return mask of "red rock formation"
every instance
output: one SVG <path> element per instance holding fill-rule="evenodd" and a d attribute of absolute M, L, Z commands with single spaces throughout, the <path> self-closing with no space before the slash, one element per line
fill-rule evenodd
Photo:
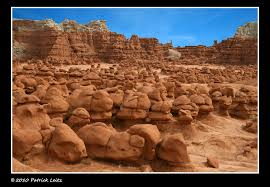
<path fill-rule="evenodd" d="M 167 55 L 168 50 L 173 48 L 171 44 L 160 44 L 156 38 L 140 38 L 135 34 L 128 40 L 124 35 L 113 32 L 106 29 L 98 29 L 98 22 L 93 29 L 90 24 L 86 25 L 80 25 L 74 21 L 66 20 L 59 24 L 57 24 L 51 20 L 36 21 L 30 20 L 13 20 L 13 52 L 14 60 L 41 59 L 53 63 L 62 63 L 79 64 L 82 62 L 87 63 L 103 61 L 105 62 L 127 60 L 165 60 Z M 213 46 L 208 47 L 201 45 L 195 46 L 177 47 L 176 50 L 181 53 L 183 62 L 201 63 L 205 62 L 210 63 L 241 64 L 257 64 L 257 40 L 256 35 L 248 37 L 237 31 L 237 34 L 232 38 L 226 39 L 219 43 L 215 41 Z M 107 26 L 102 21 L 102 28 Z"/>
<path fill-rule="evenodd" d="M 197 45 L 199 46 L 190 46 L 180 47 L 176 47 L 176 50 L 180 52 L 182 54 L 183 58 L 190 58 L 191 56 L 198 57 L 210 57 L 208 58 L 212 57 L 214 50 L 212 48 L 201 45 Z"/>
<path fill-rule="evenodd" d="M 220 43 L 215 46 L 215 47 L 217 51 L 216 61 L 217 63 L 236 64 L 257 64 L 257 39 L 255 38 L 247 38 L 233 37 L 235 38 L 230 38 L 226 40 L 224 40 Z"/>
<path fill-rule="evenodd" d="M 196 58 L 199 59 L 199 62 L 215 63 L 226 64 L 257 64 L 257 39 L 255 38 L 250 38 L 232 37 L 234 38 L 229 38 L 219 43 L 216 43 L 212 46 L 208 47 L 200 45 L 198 46 L 194 46 L 178 47 L 176 48 L 182 55 L 184 59 Z"/>
<path fill-rule="evenodd" d="M 169 46 L 167 45 L 160 44 L 156 38 L 140 38 L 134 34 L 130 39 L 125 38 L 125 36 L 114 32 L 97 30 L 92 31 L 80 29 L 80 25 L 70 21 L 65 21 L 65 24 L 62 23 L 58 25 L 54 23 L 42 21 L 15 20 L 13 23 L 13 38 L 14 60 L 36 59 L 49 60 L 47 61 L 55 63 L 73 61 L 94 61 L 98 59 L 102 61 L 132 59 L 162 59 Z M 67 30 L 67 25 L 70 24 L 72 29 Z M 65 28 L 61 29 L 60 26 Z"/>

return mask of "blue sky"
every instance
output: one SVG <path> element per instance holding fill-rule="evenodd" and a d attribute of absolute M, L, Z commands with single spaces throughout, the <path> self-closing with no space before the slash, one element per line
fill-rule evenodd
<path fill-rule="evenodd" d="M 238 27 L 250 21 L 257 21 L 257 8 L 22 8 L 13 8 L 13 18 L 22 19 L 30 19 L 39 20 L 51 18 L 58 23 L 62 22 L 66 18 L 76 21 L 81 24 L 85 24 L 92 20 L 103 19 L 107 20 L 108 28 L 112 31 L 123 34 L 128 38 L 133 34 L 136 34 L 140 37 L 156 37 L 162 44 L 172 40 L 174 46 L 201 45 L 211 46 L 214 40 L 218 40 L 218 42 L 229 37 L 232 37 Z"/>

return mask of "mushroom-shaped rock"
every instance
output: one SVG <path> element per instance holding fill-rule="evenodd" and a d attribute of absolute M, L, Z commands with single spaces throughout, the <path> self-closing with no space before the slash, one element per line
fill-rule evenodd
<path fill-rule="evenodd" d="M 212 101 L 210 97 L 207 96 L 209 95 L 204 94 L 196 95 L 198 94 L 194 94 L 190 96 L 190 100 L 196 104 L 199 108 L 199 114 L 208 114 L 214 110 L 214 108 L 212 104 Z"/>
<path fill-rule="evenodd" d="M 83 108 L 76 108 L 72 113 L 68 120 L 67 124 L 75 131 L 76 131 L 82 127 L 83 126 L 90 123 L 90 116 L 87 110 Z"/>
<path fill-rule="evenodd" d="M 47 86 L 43 85 L 39 85 L 35 88 L 37 89 L 30 95 L 34 95 L 37 96 L 41 101 L 43 99 L 46 94 L 47 88 Z"/>
<path fill-rule="evenodd" d="M 66 85 L 66 81 L 62 79 L 61 81 L 61 78 L 58 82 L 54 81 L 53 81 L 49 83 L 51 84 L 48 89 L 55 88 L 59 89 L 58 90 L 58 92 L 61 92 L 61 96 L 66 97 L 69 95 L 68 87 Z"/>
<path fill-rule="evenodd" d="M 157 147 L 157 156 L 161 159 L 169 162 L 178 163 L 189 163 L 190 161 L 189 154 L 188 156 L 187 149 L 184 139 L 181 133 L 177 133 L 177 134 L 170 135 L 166 135 L 162 140 L 160 144 Z"/>
<path fill-rule="evenodd" d="M 119 106 L 118 107 L 122 104 L 124 96 L 124 92 L 121 90 L 117 90 L 116 92 L 110 93 L 110 96 L 113 101 L 113 105 L 115 106 Z"/>
<path fill-rule="evenodd" d="M 200 105 L 199 110 L 200 113 L 204 113 L 208 114 L 208 113 L 213 111 L 214 110 L 213 106 L 209 105 Z"/>
<path fill-rule="evenodd" d="M 58 88 L 50 86 L 47 90 L 45 97 L 42 101 L 43 103 L 47 103 L 56 96 L 61 96 L 62 98 L 62 94 L 61 90 L 58 89 Z"/>
<path fill-rule="evenodd" d="M 178 113 L 178 117 L 179 115 L 178 119 L 177 117 L 178 121 L 179 121 L 183 124 L 190 124 L 193 120 L 192 112 L 189 110 L 184 110 L 180 109 Z"/>
<path fill-rule="evenodd" d="M 106 147 L 106 158 L 114 160 L 130 161 L 134 161 L 138 160 L 142 156 L 144 144 L 144 140 L 145 139 L 140 136 L 136 135 L 132 135 L 126 132 L 121 132 L 113 134 L 110 138 L 109 141 Z"/>
<path fill-rule="evenodd" d="M 221 91 L 222 95 L 229 96 L 230 96 L 234 98 L 235 96 L 235 94 L 236 90 L 234 88 L 230 87 L 226 87 L 228 86 L 221 88 Z"/>
<path fill-rule="evenodd" d="M 185 95 L 182 95 L 178 97 L 174 100 L 172 108 L 174 110 L 179 110 L 181 105 L 187 105 L 191 103 L 190 99 Z"/>
<path fill-rule="evenodd" d="M 69 106 L 68 102 L 67 102 L 62 98 L 57 97 L 55 98 L 50 100 L 48 104 L 47 106 L 46 104 L 46 109 L 48 113 L 49 114 L 60 113 L 64 113 L 68 111 Z"/>
<path fill-rule="evenodd" d="M 257 116 L 257 93 L 252 91 L 250 92 L 248 92 L 237 91 L 235 95 L 237 97 L 233 98 L 233 103 L 231 107 L 229 109 L 230 114 L 244 119 L 253 118 Z M 245 89 L 243 90 L 245 91 Z"/>
<path fill-rule="evenodd" d="M 194 103 L 198 105 L 202 105 L 205 104 L 205 100 L 202 96 L 195 94 L 194 94 L 190 96 L 190 100 Z"/>
<path fill-rule="evenodd" d="M 92 90 L 88 90 L 76 89 L 71 93 L 67 99 L 68 102 L 70 106 L 70 110 L 73 110 L 80 107 L 87 109 L 89 112 L 91 106 L 92 96 L 94 92 Z"/>
<path fill-rule="evenodd" d="M 94 72 L 91 72 L 87 74 L 84 78 L 84 80 L 91 80 L 91 83 L 96 86 L 98 86 L 102 84 L 102 80 L 100 76 Z"/>
<path fill-rule="evenodd" d="M 83 140 L 86 146 L 88 156 L 93 157 L 101 158 L 105 158 L 106 150 L 106 146 L 112 134 L 116 133 L 116 131 L 112 128 L 103 123 L 99 122 L 97 122 L 92 124 L 86 125 L 84 126 L 77 131 L 78 136 Z"/>
<path fill-rule="evenodd" d="M 69 80 L 67 83 L 67 88 L 71 91 L 73 91 L 80 88 L 81 86 L 80 82 L 79 81 L 79 80 L 74 79 L 76 80 L 71 79 L 73 80 Z"/>
<path fill-rule="evenodd" d="M 149 98 L 150 99 L 155 101 L 159 101 L 166 100 L 167 92 L 166 87 L 162 86 L 160 86 L 154 89 L 153 90 L 152 92 L 148 94 Z"/>
<path fill-rule="evenodd" d="M 144 154 L 145 159 L 150 160 L 151 160 L 154 158 L 155 154 L 155 150 L 156 146 L 160 140 L 160 133 L 157 127 L 157 126 L 150 124 L 137 124 L 130 127 L 127 132 L 134 135 L 135 134 L 136 134 L 144 138 L 145 139 Z"/>
<path fill-rule="evenodd" d="M 44 103 L 49 104 L 45 106 L 48 114 L 53 115 L 57 114 L 56 115 L 60 114 L 61 115 L 67 112 L 69 108 L 69 104 L 66 100 L 62 95 L 62 91 L 55 87 L 49 87 L 47 91 L 45 96 L 44 97 L 41 102 Z"/>
<path fill-rule="evenodd" d="M 138 109 L 146 110 L 150 108 L 151 104 L 149 99 L 147 95 L 143 93 L 138 92 L 136 93 L 127 95 L 124 99 L 123 103 L 123 107 L 129 108 Z"/>
<path fill-rule="evenodd" d="M 90 116 L 87 110 L 83 108 L 79 108 L 75 109 L 72 113 L 72 115 L 76 116 L 80 118 L 86 119 L 90 118 Z"/>
<path fill-rule="evenodd" d="M 147 111 L 145 110 L 138 109 L 134 109 L 122 107 L 121 109 L 120 107 L 120 111 L 118 111 L 116 115 L 117 117 L 117 118 L 125 120 L 136 120 L 143 119 L 147 117 Z"/>
<path fill-rule="evenodd" d="M 91 113 L 91 119 L 94 121 L 106 121 L 111 119 L 112 115 L 112 111 L 107 111 L 109 112 L 101 112 Z"/>
<path fill-rule="evenodd" d="M 147 110 L 150 108 L 151 104 L 151 103 L 147 95 L 143 93 L 137 92 L 135 93 L 131 92 L 127 92 L 125 96 L 124 97 L 123 103 L 120 109 L 121 110 L 117 112 L 117 116 L 119 119 L 130 120 L 142 119 L 146 118 L 147 114 Z"/>
<path fill-rule="evenodd" d="M 174 94 L 175 83 L 174 80 L 168 80 L 168 82 L 163 82 L 163 84 L 166 88 L 168 93 L 170 92 L 170 93 Z"/>
<path fill-rule="evenodd" d="M 27 87 L 31 87 L 35 88 L 37 86 L 37 82 L 34 78 L 28 77 L 24 77 L 21 79 L 21 84 L 22 82 L 27 89 Z"/>
<path fill-rule="evenodd" d="M 102 90 L 97 90 L 93 95 L 91 105 L 90 111 L 97 112 L 102 112 L 109 111 L 111 110 L 113 105 L 113 101 L 110 97 L 110 96 L 106 91 Z"/>
<path fill-rule="evenodd" d="M 150 107 L 150 101 L 147 95 L 143 93 L 137 92 L 138 99 L 137 100 L 137 107 L 136 107 L 137 109 L 148 110 Z"/>
<path fill-rule="evenodd" d="M 219 103 L 219 114 L 226 116 L 229 116 L 229 112 L 228 111 L 229 108 L 232 104 L 232 98 L 231 96 L 227 97 L 228 96 L 222 96 L 221 98 L 220 96 Z"/>
<path fill-rule="evenodd" d="M 80 161 L 83 157 L 87 156 L 86 151 L 86 149 L 84 143 L 71 128 L 67 125 L 62 123 L 57 125 L 52 133 L 52 138 L 48 148 L 48 154 L 51 156 L 67 162 L 76 162 Z"/>
<path fill-rule="evenodd" d="M 219 91 L 214 91 L 211 95 L 212 97 L 217 98 L 222 96 L 222 93 Z"/>
<path fill-rule="evenodd" d="M 172 107 L 172 102 L 168 100 L 166 101 L 164 101 L 154 102 L 151 107 L 151 110 L 157 112 L 169 113 Z"/>

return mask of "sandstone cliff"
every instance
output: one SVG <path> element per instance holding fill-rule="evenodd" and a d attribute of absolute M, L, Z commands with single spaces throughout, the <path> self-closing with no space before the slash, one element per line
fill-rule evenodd
<path fill-rule="evenodd" d="M 39 21 L 27 20 L 13 20 L 13 56 L 15 60 L 40 59 L 55 63 L 74 63 L 77 61 L 91 62 L 92 61 L 103 61 L 131 59 L 146 59 L 161 60 L 170 47 L 170 45 L 160 44 L 156 38 L 140 38 L 134 34 L 129 40 L 124 35 L 109 31 L 106 26 L 105 21 L 95 21 L 85 25 L 79 24 L 74 21 L 69 20 L 65 20 L 61 23 L 57 24 L 52 20 Z"/>
<path fill-rule="evenodd" d="M 194 57 L 200 60 L 200 62 L 216 63 L 235 64 L 257 64 L 257 22 L 250 22 L 238 28 L 234 37 L 223 40 L 220 43 L 214 42 L 214 45 L 207 47 L 202 45 L 196 46 L 192 46 L 178 47 L 176 48 L 182 55 L 186 59 Z"/>
<path fill-rule="evenodd" d="M 252 22 L 238 28 L 234 37 L 226 39 L 219 43 L 215 42 L 213 46 L 207 47 L 202 45 L 196 46 L 177 47 L 173 49 L 172 44 L 162 44 L 155 38 L 140 38 L 135 34 L 128 39 L 123 35 L 111 31 L 107 28 L 105 20 L 97 20 L 84 25 L 68 19 L 59 24 L 50 19 L 46 20 L 13 20 L 13 59 L 16 61 L 24 61 L 32 59 L 39 60 L 43 60 L 52 63 L 78 64 L 96 62 L 117 62 L 123 60 L 160 60 L 162 61 L 171 60 L 168 56 L 169 49 L 175 50 L 181 53 L 181 58 L 173 59 L 176 61 L 191 61 L 195 63 L 214 63 L 237 64 L 257 64 L 257 22 Z"/>

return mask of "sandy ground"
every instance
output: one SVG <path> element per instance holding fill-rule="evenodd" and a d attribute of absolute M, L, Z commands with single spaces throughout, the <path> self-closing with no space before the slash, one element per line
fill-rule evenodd
<path fill-rule="evenodd" d="M 226 68 L 222 65 L 217 65 L 209 64 L 205 64 L 203 65 L 176 65 L 174 66 L 181 67 L 186 68 L 186 69 L 190 68 L 194 68 L 201 69 L 205 67 L 209 68 L 210 69 L 224 69 Z"/>
<path fill-rule="evenodd" d="M 242 130 L 242 126 L 245 124 L 245 120 L 240 120 L 228 117 L 223 117 L 212 114 L 205 119 L 198 121 L 198 124 L 203 131 L 197 131 L 191 142 L 191 146 L 188 147 L 192 162 L 198 163 L 198 170 L 201 171 L 219 171 L 232 171 L 236 172 L 245 171 L 257 171 L 257 150 L 253 150 L 254 152 L 247 156 L 248 157 L 244 156 L 244 148 L 248 143 L 253 142 L 257 142 L 257 135 Z M 220 165 L 219 169 L 213 169 L 200 165 L 205 162 L 207 156 L 216 157 L 219 161 Z"/>
<path fill-rule="evenodd" d="M 79 69 L 85 70 L 91 68 L 91 65 L 67 65 L 63 66 L 56 67 L 59 69 L 63 69 L 67 70 L 72 67 L 81 68 Z M 113 64 L 100 63 L 100 67 L 103 68 L 107 68 L 108 70 L 108 68 L 113 66 Z"/>

